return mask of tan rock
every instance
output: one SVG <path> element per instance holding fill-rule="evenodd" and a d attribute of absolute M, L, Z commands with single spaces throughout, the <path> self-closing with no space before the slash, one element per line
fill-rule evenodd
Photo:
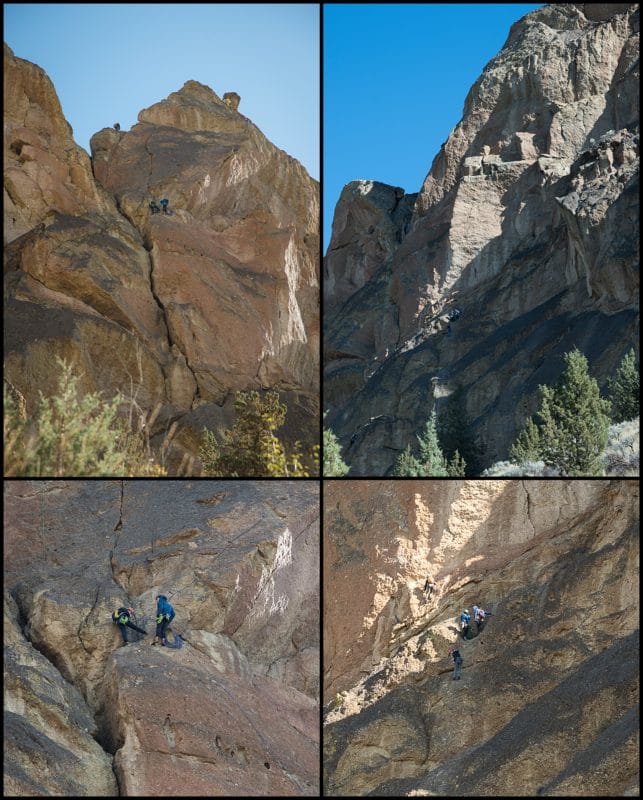
<path fill-rule="evenodd" d="M 290 416 L 286 438 L 303 442 L 308 449 L 318 440 L 319 338 L 319 188 L 299 163 L 272 145 L 238 109 L 239 95 L 230 91 L 222 101 L 210 88 L 192 80 L 163 101 L 141 111 L 138 123 L 128 133 L 105 127 L 91 138 L 92 160 L 74 142 L 51 82 L 40 68 L 16 57 L 5 47 L 5 224 L 9 245 L 5 252 L 7 356 L 4 370 L 32 413 L 41 390 L 53 391 L 60 371 L 54 355 L 64 356 L 83 369 L 82 390 L 100 389 L 106 398 L 124 393 L 137 417 L 148 421 L 153 442 L 163 441 L 171 423 L 183 433 L 164 455 L 171 470 L 187 461 L 198 470 L 199 437 L 180 419 L 201 404 L 224 405 L 238 390 L 275 389 L 308 397 Z M 149 201 L 168 197 L 170 213 L 150 215 Z"/>
<path fill-rule="evenodd" d="M 104 764 L 113 788 L 112 757 L 121 794 L 144 794 L 317 795 L 319 775 L 319 511 L 317 483 L 308 481 L 275 482 L 215 481 L 16 481 L 6 483 L 5 579 L 15 598 L 10 646 L 13 653 L 33 652 L 46 665 L 49 682 L 41 692 L 38 674 L 26 681 L 17 661 L 6 661 L 5 685 L 18 745 L 9 749 L 5 771 L 10 789 L 107 795 Z M 180 650 L 149 646 L 155 626 L 156 595 L 163 592 L 177 611 L 171 628 L 186 641 Z M 130 631 L 130 643 L 124 647 L 110 614 L 122 604 L 132 605 L 146 637 Z M 40 758 L 29 754 L 41 736 L 43 753 L 71 750 L 76 760 L 64 773 L 42 771 Z M 88 734 L 77 733 L 73 726 L 88 717 Z M 90 773 L 78 769 L 78 752 Z M 61 754 L 61 766 L 68 766 L 71 755 Z M 46 525 L 46 542 L 42 537 L 42 519 Z M 23 629 L 14 624 L 19 613 Z"/>
<path fill-rule="evenodd" d="M 472 796 L 528 794 L 568 792 L 572 794 L 636 793 L 638 774 L 638 722 L 636 712 L 638 688 L 638 483 L 634 481 L 460 481 L 338 481 L 325 486 L 324 608 L 325 698 L 324 765 L 326 794 L 331 796 L 453 794 Z M 475 603 L 493 612 L 482 631 L 466 642 L 459 637 L 457 621 L 460 611 Z M 451 646 L 458 646 L 464 660 L 461 682 L 452 682 Z M 427 601 L 422 587 L 428 573 L 438 584 L 436 595 Z"/>
<path fill-rule="evenodd" d="M 5 796 L 39 796 L 50 794 L 65 796 L 116 796 L 118 788 L 112 769 L 112 757 L 93 739 L 97 734 L 97 727 L 91 712 L 78 690 L 64 680 L 59 671 L 25 639 L 18 622 L 18 609 L 12 597 L 6 593 L 4 600 L 4 642 L 5 662 L 4 685 L 4 714 L 5 748 L 3 792 Z"/>
<path fill-rule="evenodd" d="M 52 211 L 70 214 L 82 214 L 89 211 L 106 211 L 112 205 L 100 193 L 93 180 L 90 161 L 86 152 L 73 141 L 71 129 L 63 116 L 59 101 L 51 82 L 42 69 L 36 65 L 14 56 L 12 51 L 5 43 L 4 52 L 4 119 L 5 125 L 4 148 L 5 182 L 5 243 L 10 242 L 37 226 Z"/>

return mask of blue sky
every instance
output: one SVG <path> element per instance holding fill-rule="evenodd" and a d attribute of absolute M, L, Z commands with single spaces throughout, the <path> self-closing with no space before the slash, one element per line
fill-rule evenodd
<path fill-rule="evenodd" d="M 418 191 L 441 145 L 461 118 L 465 97 L 484 67 L 505 43 L 512 23 L 542 4 L 367 4 L 329 5 L 324 6 L 324 232 L 324 251 L 329 241 L 333 212 L 343 186 L 354 179 L 372 179 L 402 187 L 409 193 Z"/>
<path fill-rule="evenodd" d="M 227 91 L 236 91 L 241 97 L 240 112 L 251 119 L 274 144 L 299 160 L 315 179 L 319 180 L 319 37 L 320 13 L 318 4 L 4 4 L 4 38 L 16 56 L 39 64 L 52 80 L 68 122 L 72 125 L 75 141 L 89 152 L 89 138 L 97 131 L 118 121 L 125 130 L 136 124 L 138 111 L 163 99 L 192 78 L 211 87 L 221 97 Z"/>

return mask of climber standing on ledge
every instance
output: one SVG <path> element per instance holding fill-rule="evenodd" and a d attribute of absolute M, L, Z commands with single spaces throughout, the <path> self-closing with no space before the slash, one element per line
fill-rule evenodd
<path fill-rule="evenodd" d="M 470 620 L 470 616 L 467 608 L 460 614 L 460 625 L 463 639 L 466 639 L 469 632 Z"/>
<path fill-rule="evenodd" d="M 146 631 L 140 628 L 130 620 L 133 615 L 134 617 L 134 610 L 130 607 L 122 607 L 112 613 L 112 617 L 113 621 L 118 624 L 123 640 L 125 646 L 128 642 L 126 627 L 129 627 L 138 632 L 146 636 Z"/>
<path fill-rule="evenodd" d="M 160 204 L 162 208 L 164 214 L 168 214 L 168 208 L 169 200 L 166 198 L 160 200 Z"/>
<path fill-rule="evenodd" d="M 156 645 L 160 638 L 162 646 L 167 646 L 166 632 L 169 625 L 175 614 L 174 610 L 172 606 L 164 595 L 158 595 L 157 600 L 156 633 L 152 645 Z"/>
<path fill-rule="evenodd" d="M 460 654 L 458 649 L 450 648 L 449 650 L 449 654 L 452 655 L 454 662 L 454 669 L 453 680 L 458 680 L 461 678 L 460 671 L 462 666 L 463 660 Z"/>
<path fill-rule="evenodd" d="M 424 587 L 425 597 L 425 601 L 430 600 L 433 592 L 437 591 L 437 585 L 430 576 L 427 576 Z"/>
<path fill-rule="evenodd" d="M 149 203 L 149 207 L 151 211 L 152 214 L 159 213 L 160 213 L 160 210 L 155 200 L 151 200 Z"/>

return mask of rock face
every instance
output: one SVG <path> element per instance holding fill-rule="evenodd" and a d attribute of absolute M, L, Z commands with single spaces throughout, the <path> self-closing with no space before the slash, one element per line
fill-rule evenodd
<path fill-rule="evenodd" d="M 194 439 L 204 424 L 215 430 L 228 425 L 234 390 L 278 388 L 292 411 L 286 436 L 311 443 L 318 439 L 319 273 L 319 188 L 299 163 L 269 143 L 257 127 L 237 111 L 240 96 L 230 91 L 221 100 L 210 88 L 192 80 L 163 101 L 139 113 L 139 123 L 128 132 L 106 127 L 91 139 L 92 159 L 75 144 L 51 82 L 40 68 L 17 57 L 5 45 L 5 373 L 32 409 L 40 391 L 49 395 L 57 383 L 56 354 L 76 364 L 85 391 L 100 389 L 109 398 L 119 390 L 135 401 L 140 416 L 154 419 L 152 433 L 161 437 L 174 420 L 179 422 L 171 463 L 196 454 Z M 149 201 L 168 198 L 170 213 L 150 214 Z"/>
<path fill-rule="evenodd" d="M 5 793 L 88 795 L 316 795 L 319 790 L 319 485 L 311 482 L 124 481 L 8 481 L 5 487 L 5 732 L 10 732 L 5 760 Z M 181 650 L 150 646 L 155 627 L 155 596 L 165 592 L 176 610 L 173 626 L 186 642 Z M 110 615 L 120 605 L 133 606 L 146 638 L 132 631 L 126 648 Z"/>
<path fill-rule="evenodd" d="M 555 383 L 563 369 L 563 354 L 577 347 L 587 356 L 592 374 L 603 388 L 630 347 L 638 348 L 638 173 L 639 169 L 638 54 L 638 5 L 561 4 L 541 7 L 515 24 L 503 49 L 488 65 L 466 98 L 463 117 L 442 146 L 418 195 L 410 195 L 411 222 L 395 225 L 390 200 L 402 190 L 371 183 L 348 184 L 338 204 L 325 264 L 324 399 L 327 423 L 337 434 L 352 475 L 387 475 L 401 451 L 412 443 L 434 407 L 439 419 L 452 411 L 453 397 L 459 397 L 481 454 L 478 470 L 508 456 L 509 446 L 538 405 L 538 384 Z M 446 337 L 446 315 L 456 307 L 463 313 Z"/>
<path fill-rule="evenodd" d="M 638 795 L 639 514 L 637 481 L 385 481 L 328 481 L 324 490 L 324 680 L 325 714 L 324 753 L 325 791 L 330 795 L 414 796 Z M 458 630 L 459 613 L 475 603 L 494 613 L 472 640 L 463 641 Z M 457 646 L 464 660 L 461 681 L 454 681 L 449 646 Z M 428 575 L 437 583 L 437 592 L 427 601 L 423 586 Z"/>

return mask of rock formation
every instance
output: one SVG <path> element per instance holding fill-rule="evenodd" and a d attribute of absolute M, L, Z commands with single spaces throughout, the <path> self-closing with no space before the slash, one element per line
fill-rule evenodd
<path fill-rule="evenodd" d="M 537 796 L 638 796 L 639 502 L 637 481 L 506 480 L 394 481 L 327 481 L 324 490 L 324 789 L 330 796 Z M 473 625 L 474 639 L 463 641 L 458 630 L 459 613 L 475 604 L 494 612 L 479 634 Z M 458 646 L 463 659 L 462 679 L 454 681 L 449 646 Z M 423 588 L 428 575 L 437 585 L 437 592 L 427 601 Z"/>
<path fill-rule="evenodd" d="M 82 388 L 111 397 L 120 389 L 144 419 L 154 418 L 152 434 L 160 439 L 175 420 L 179 426 L 170 463 L 176 464 L 186 453 L 194 458 L 203 425 L 215 430 L 228 426 L 235 390 L 277 388 L 291 410 L 286 437 L 312 443 L 318 441 L 319 211 L 318 187 L 299 163 L 271 144 L 255 125 L 237 111 L 240 96 L 230 91 L 221 100 L 210 88 L 192 80 L 163 101 L 140 112 L 138 123 L 128 132 L 105 127 L 91 139 L 92 159 L 75 143 L 52 84 L 40 67 L 18 58 L 5 45 L 5 374 L 33 410 L 40 389 L 49 396 L 56 386 L 58 371 L 54 355 L 65 357 L 83 373 Z M 168 197 L 170 213 L 150 214 L 149 201 Z"/>
<path fill-rule="evenodd" d="M 5 485 L 5 795 L 109 796 L 317 795 L 319 790 L 319 484 L 311 482 L 59 481 L 8 481 Z M 165 592 L 177 613 L 173 625 L 186 642 L 181 650 L 150 646 L 155 627 L 155 596 Z M 131 632 L 131 643 L 125 647 L 110 614 L 121 605 L 132 606 L 148 637 Z"/>
<path fill-rule="evenodd" d="M 337 434 L 352 475 L 386 475 L 435 409 L 439 422 L 452 408 L 456 395 L 482 455 L 474 473 L 508 456 L 509 447 L 539 403 L 537 386 L 555 383 L 564 368 L 563 355 L 577 346 L 588 358 L 591 373 L 603 388 L 630 347 L 638 347 L 638 222 L 639 108 L 638 5 L 555 4 L 541 7 L 515 23 L 501 52 L 490 62 L 466 98 L 463 117 L 440 150 L 417 196 L 369 180 L 348 184 L 339 200 L 324 268 L 324 408 L 330 411 L 325 421 Z M 446 314 L 456 307 L 463 312 L 449 337 L 445 335 Z"/>

